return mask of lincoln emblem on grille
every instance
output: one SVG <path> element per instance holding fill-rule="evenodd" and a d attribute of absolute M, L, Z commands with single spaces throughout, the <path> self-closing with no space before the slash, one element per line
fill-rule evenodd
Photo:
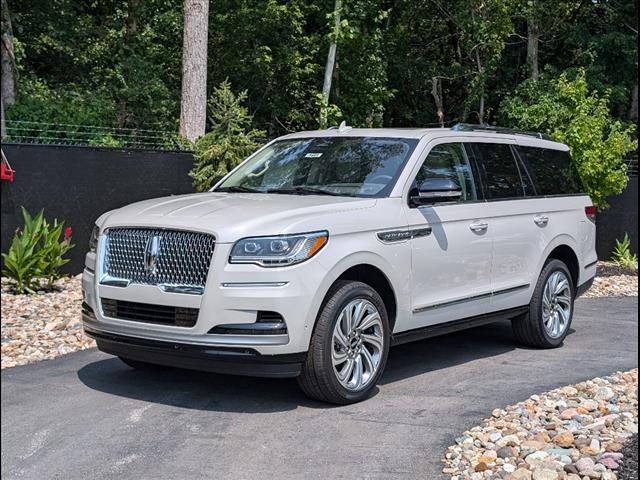
<path fill-rule="evenodd" d="M 155 235 L 150 237 L 146 245 L 144 255 L 144 265 L 146 273 L 150 275 L 154 275 L 157 270 L 157 264 L 160 247 L 161 236 Z"/>

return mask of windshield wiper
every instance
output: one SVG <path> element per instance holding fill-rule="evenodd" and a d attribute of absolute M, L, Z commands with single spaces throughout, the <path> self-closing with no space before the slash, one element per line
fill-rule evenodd
<path fill-rule="evenodd" d="M 226 187 L 220 187 L 212 191 L 216 192 L 220 192 L 241 193 L 263 193 L 262 191 L 248 187 L 240 186 L 230 186 Z"/>
<path fill-rule="evenodd" d="M 279 193 L 286 194 L 309 195 L 318 195 L 341 196 L 352 196 L 347 194 L 330 191 L 313 187 L 301 186 L 293 186 L 295 187 L 279 188 L 275 188 L 266 190 L 266 193 Z"/>

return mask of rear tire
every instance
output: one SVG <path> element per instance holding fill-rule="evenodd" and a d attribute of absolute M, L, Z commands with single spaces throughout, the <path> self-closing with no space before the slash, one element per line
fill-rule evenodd
<path fill-rule="evenodd" d="M 299 386 L 307 396 L 321 401 L 343 405 L 358 402 L 369 396 L 383 372 L 388 355 L 390 336 L 388 316 L 383 300 L 377 292 L 367 284 L 354 281 L 338 281 L 331 289 L 319 313 L 311 339 L 308 353 L 301 374 L 297 379 Z"/>
<path fill-rule="evenodd" d="M 543 268 L 535 287 L 528 311 L 517 317 L 512 319 L 512 328 L 517 341 L 525 345 L 537 348 L 549 349 L 561 346 L 569 331 L 573 315 L 575 294 L 575 286 L 568 268 L 563 262 L 557 259 L 549 259 Z"/>
<path fill-rule="evenodd" d="M 161 365 L 146 362 L 127 358 L 123 357 L 118 357 L 123 363 L 132 368 L 138 370 L 145 370 L 149 371 L 160 370 L 168 369 L 169 367 Z"/>

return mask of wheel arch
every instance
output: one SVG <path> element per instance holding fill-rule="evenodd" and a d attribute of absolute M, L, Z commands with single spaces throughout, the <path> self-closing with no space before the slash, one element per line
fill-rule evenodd
<path fill-rule="evenodd" d="M 539 277 L 540 273 L 549 259 L 558 259 L 567 265 L 576 289 L 580 283 L 580 271 L 581 267 L 577 244 L 571 236 L 567 235 L 560 235 L 550 242 L 541 258 L 541 262 L 538 266 L 536 279 Z"/>

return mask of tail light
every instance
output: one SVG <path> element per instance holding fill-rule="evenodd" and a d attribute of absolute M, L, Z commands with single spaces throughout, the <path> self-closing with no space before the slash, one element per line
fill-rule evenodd
<path fill-rule="evenodd" d="M 589 206 L 585 207 L 585 213 L 587 217 L 591 222 L 596 223 L 596 207 L 594 206 Z"/>

